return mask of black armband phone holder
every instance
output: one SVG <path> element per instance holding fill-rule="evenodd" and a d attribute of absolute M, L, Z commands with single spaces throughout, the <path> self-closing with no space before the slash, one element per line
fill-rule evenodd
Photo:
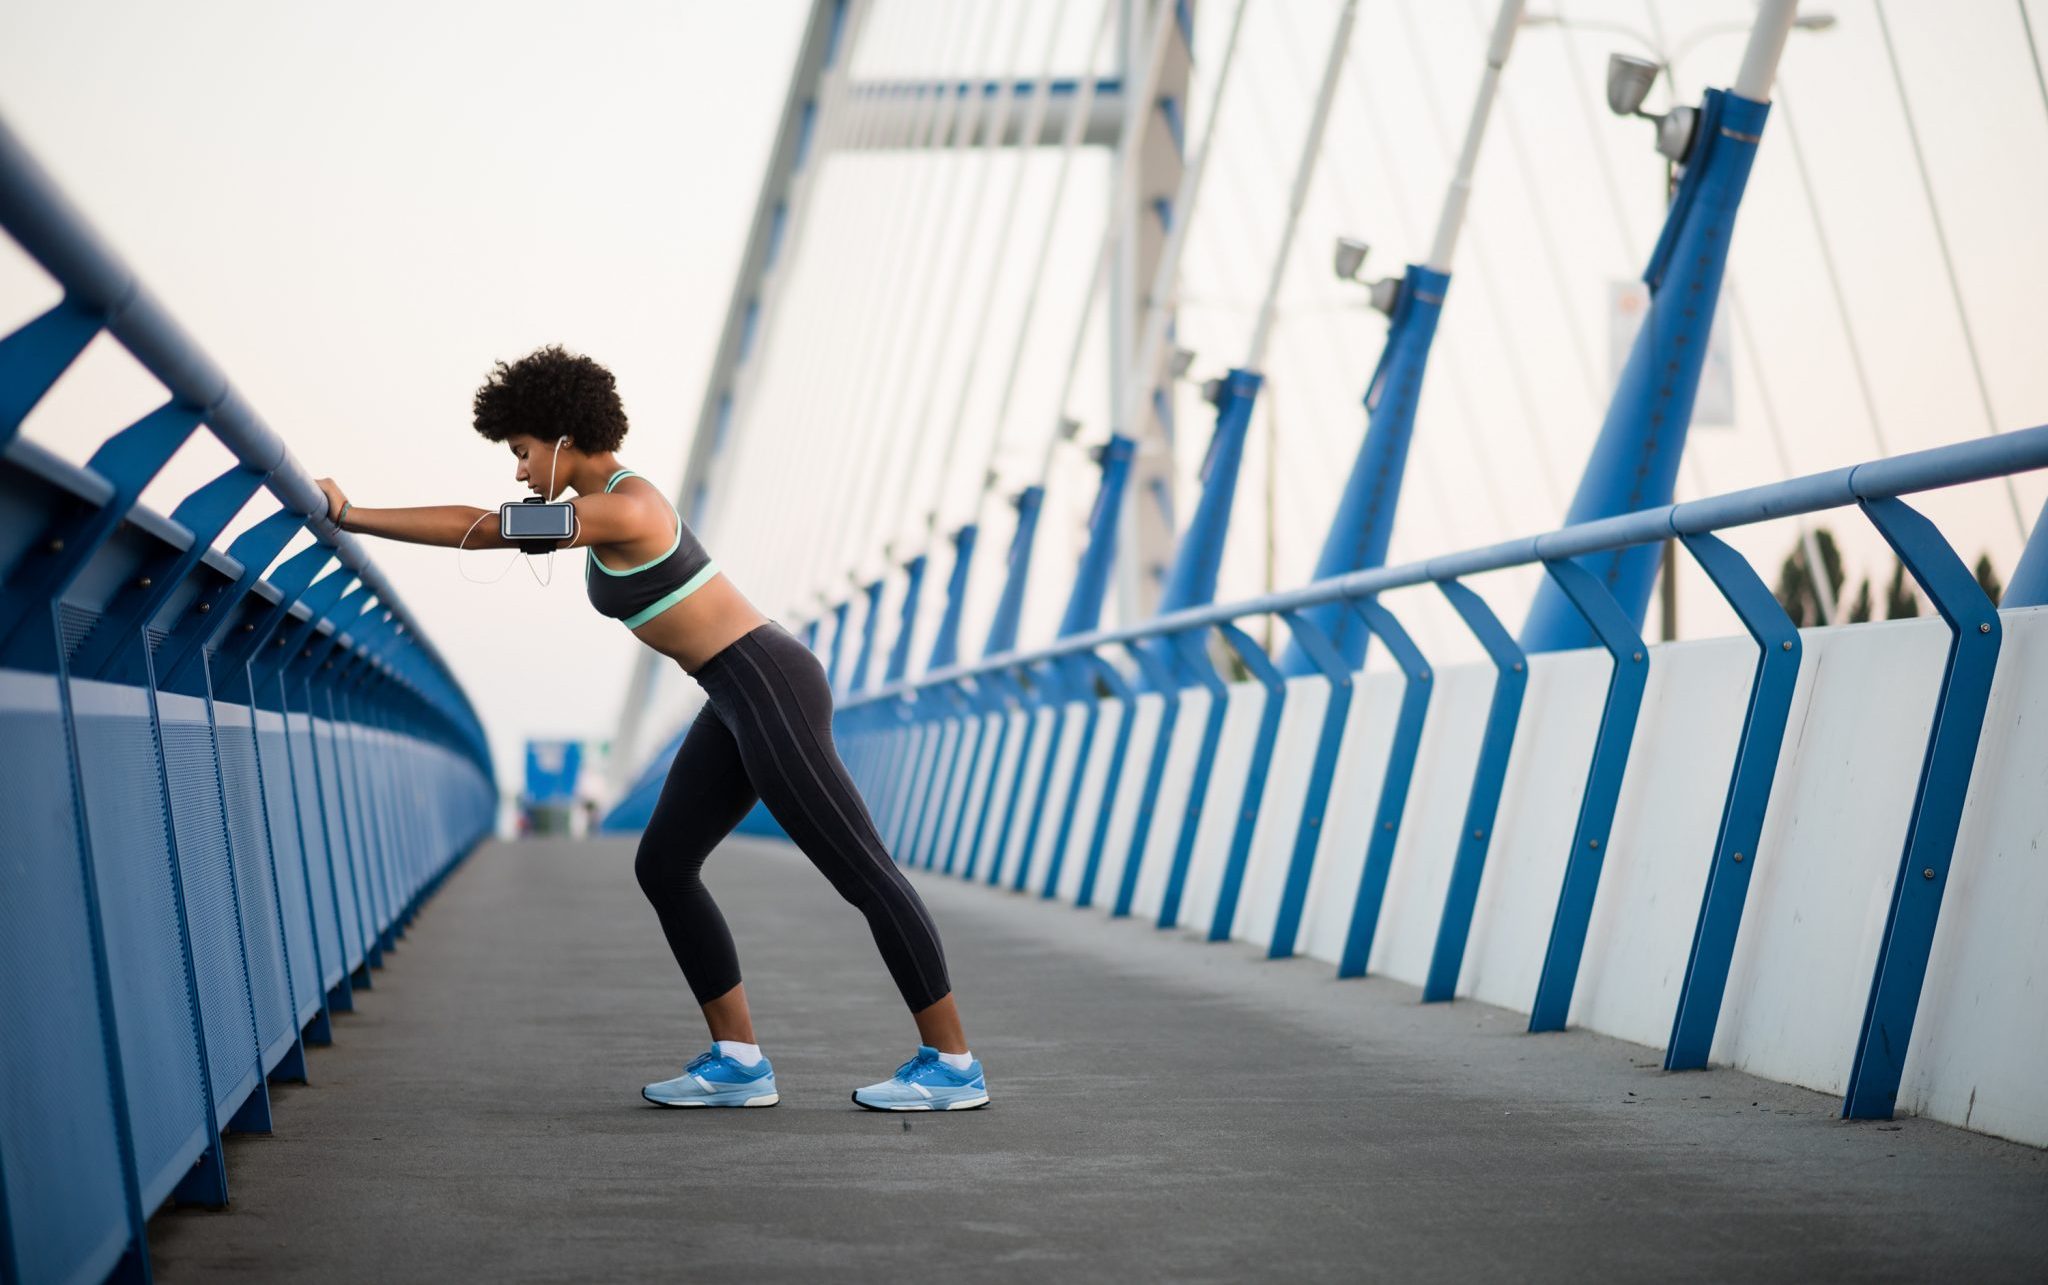
<path fill-rule="evenodd" d="M 552 551 L 574 536 L 576 519 L 573 505 L 567 502 L 548 502 L 536 496 L 519 501 L 505 502 L 500 508 L 500 536 L 530 557 Z"/>

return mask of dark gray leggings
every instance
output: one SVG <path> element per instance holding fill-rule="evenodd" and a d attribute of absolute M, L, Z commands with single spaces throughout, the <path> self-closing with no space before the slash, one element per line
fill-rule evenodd
<path fill-rule="evenodd" d="M 769 622 L 732 643 L 694 673 L 709 697 L 680 746 L 639 846 L 635 869 L 698 1004 L 721 997 L 742 980 L 728 925 L 699 875 L 706 858 L 750 810 L 757 797 L 843 898 L 863 912 L 892 977 L 913 1013 L 951 993 L 937 931 L 921 900 L 891 859 L 832 742 L 832 696 L 823 668 L 807 648 L 779 625 Z"/>

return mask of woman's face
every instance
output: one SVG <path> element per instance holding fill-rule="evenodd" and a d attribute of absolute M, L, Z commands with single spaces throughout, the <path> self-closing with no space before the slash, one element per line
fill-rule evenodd
<path fill-rule="evenodd" d="M 561 446 L 558 458 L 554 441 L 545 441 L 523 434 L 515 434 L 508 438 L 506 444 L 516 459 L 515 479 L 546 500 L 551 500 L 567 487 L 573 468 L 574 447 L 566 443 Z M 553 493 L 549 493 L 551 471 L 553 479 Z"/>

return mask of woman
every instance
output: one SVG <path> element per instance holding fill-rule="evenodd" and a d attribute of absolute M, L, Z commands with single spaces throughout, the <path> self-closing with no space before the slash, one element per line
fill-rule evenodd
<path fill-rule="evenodd" d="M 515 477 L 546 500 L 574 491 L 574 536 L 566 543 L 587 548 L 586 582 L 591 603 L 696 678 L 708 696 L 676 755 L 638 849 L 635 871 L 707 1023 L 713 1046 L 689 1062 L 677 1078 L 645 1086 L 643 1097 L 663 1106 L 769 1106 L 779 1101 L 771 1065 L 758 1048 L 731 935 L 700 875 L 702 863 L 759 799 L 843 898 L 861 910 L 921 1033 L 919 1052 L 889 1079 L 853 1091 L 853 1101 L 875 1111 L 979 1108 L 989 1100 L 981 1065 L 968 1050 L 937 934 L 924 905 L 889 856 L 831 741 L 831 689 L 817 658 L 785 629 L 764 617 L 718 569 L 660 491 L 615 457 L 628 426 L 611 373 L 595 362 L 552 345 L 494 371 L 474 396 L 474 427 L 485 439 L 505 445 L 516 459 Z M 472 548 L 515 548 L 499 536 L 495 511 L 457 505 L 374 509 L 355 506 L 331 479 L 321 479 L 331 518 L 347 531 L 417 543 Z"/>

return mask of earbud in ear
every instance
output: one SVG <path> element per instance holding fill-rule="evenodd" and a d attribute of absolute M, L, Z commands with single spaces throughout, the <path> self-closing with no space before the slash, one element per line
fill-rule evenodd
<path fill-rule="evenodd" d="M 556 446 L 559 447 L 569 444 L 570 440 L 569 436 L 565 435 L 559 437 Z"/>

